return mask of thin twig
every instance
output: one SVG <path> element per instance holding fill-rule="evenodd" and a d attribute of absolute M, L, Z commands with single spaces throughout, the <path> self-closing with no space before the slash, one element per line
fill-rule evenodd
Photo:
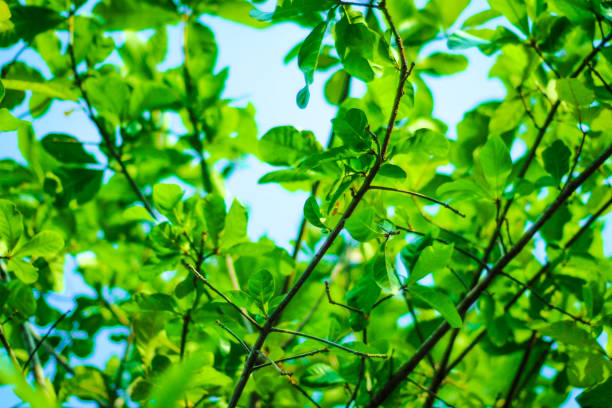
<path fill-rule="evenodd" d="M 409 377 L 407 377 L 406 380 L 416 386 L 423 391 L 427 393 L 432 397 L 440 401 L 446 405 L 451 408 L 455 408 L 455 406 L 449 403 L 440 397 L 436 394 L 432 394 L 431 391 L 417 382 L 413 380 Z"/>
<path fill-rule="evenodd" d="M 360 385 L 361 386 L 365 372 L 365 358 L 361 358 L 360 371 L 358 378 L 358 380 L 352 393 L 346 405 L 345 404 L 345 408 L 349 408 L 350 407 L 352 402 L 356 399 Z"/>
<path fill-rule="evenodd" d="M 465 218 L 465 214 L 462 213 L 448 204 L 436 199 L 420 193 L 411 191 L 388 187 L 372 185 L 370 188 L 372 190 L 381 190 L 394 192 L 406 194 L 421 198 L 440 205 L 446 208 L 460 216 Z"/>
<path fill-rule="evenodd" d="M 355 308 L 351 306 L 336 302 L 332 299 L 330 291 L 329 282 L 330 281 L 325 281 L 325 292 L 327 296 L 328 301 L 331 305 L 335 305 L 346 309 L 352 312 L 358 313 L 362 315 L 363 317 L 367 319 L 369 317 L 366 313 L 359 309 Z"/>
<path fill-rule="evenodd" d="M 53 331 L 58 324 L 72 311 L 68 310 L 59 317 L 52 325 L 41 339 L 37 340 L 36 344 L 33 350 L 30 352 L 25 364 L 24 365 L 24 370 L 32 360 L 32 359 L 42 344 L 49 336 Z"/>
<path fill-rule="evenodd" d="M 355 350 L 349 348 L 335 342 L 312 335 L 296 331 L 272 327 L 271 332 L 281 333 L 286 334 L 303 337 L 323 343 L 333 347 L 358 356 L 369 358 L 387 358 L 386 354 L 369 353 L 365 353 Z"/>
<path fill-rule="evenodd" d="M 5 335 L 1 324 L 0 326 L 0 341 L 5 349 L 14 367 L 17 368 L 20 366 L 12 348 Z"/>
<path fill-rule="evenodd" d="M 186 267 L 199 279 L 208 287 L 236 310 L 237 310 L 239 314 L 246 318 L 253 326 L 259 330 L 261 329 L 261 326 L 249 315 L 233 302 L 229 298 L 216 288 L 198 271 L 188 262 L 184 260 L 182 260 L 183 265 Z"/>
<path fill-rule="evenodd" d="M 612 96 L 612 88 L 607 82 L 595 68 L 590 61 L 588 64 L 589 69 L 593 72 L 602 83 L 604 87 L 608 90 L 608 91 Z"/>
<path fill-rule="evenodd" d="M 312 351 L 299 354 L 287 357 L 282 358 L 274 361 L 275 364 L 279 364 L 283 362 L 299 359 L 311 356 L 322 353 L 330 352 L 328 348 L 323 348 L 321 349 L 317 349 Z M 273 363 L 269 362 L 254 366 L 253 369 L 254 371 L 271 365 Z"/>

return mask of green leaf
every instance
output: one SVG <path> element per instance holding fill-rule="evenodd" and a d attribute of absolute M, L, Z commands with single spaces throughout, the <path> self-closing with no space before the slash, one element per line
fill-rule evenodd
<path fill-rule="evenodd" d="M 589 106 L 594 100 L 595 96 L 593 91 L 585 86 L 578 78 L 564 78 L 556 80 L 555 89 L 559 98 L 563 101 L 576 107 Z"/>
<path fill-rule="evenodd" d="M 296 98 L 296 103 L 300 109 L 305 109 L 307 106 L 310 98 L 309 85 L 307 84 L 297 93 Z"/>
<path fill-rule="evenodd" d="M 32 288 L 23 283 L 19 280 L 15 280 L 8 282 L 7 287 L 9 291 L 9 296 L 6 302 L 6 304 L 11 312 L 16 312 L 23 318 L 27 319 L 35 313 L 37 308 L 37 304 L 33 294 Z"/>
<path fill-rule="evenodd" d="M 26 284 L 32 284 L 38 280 L 38 269 L 30 263 L 20 259 L 14 258 L 10 258 L 7 263 L 8 270 L 13 271 L 19 280 Z"/>
<path fill-rule="evenodd" d="M 372 272 L 375 280 L 379 287 L 388 292 L 397 293 L 401 285 L 396 272 L 386 243 L 384 243 L 372 262 Z"/>
<path fill-rule="evenodd" d="M 201 24 L 197 21 L 191 21 L 186 28 L 187 45 L 186 50 L 188 57 L 185 65 L 189 72 L 192 78 L 197 79 L 204 75 L 212 73 L 215 67 L 218 51 L 214 35 L 212 31 L 206 26 Z"/>
<path fill-rule="evenodd" d="M 146 209 L 147 208 L 138 205 L 129 207 L 123 211 L 123 216 L 126 220 L 131 221 L 139 221 L 141 220 L 146 221 L 150 221 L 154 222 L 155 221 Z"/>
<path fill-rule="evenodd" d="M 366 150 L 370 147 L 371 143 L 370 137 L 366 130 L 368 123 L 367 118 L 364 112 L 358 109 L 351 109 L 346 112 L 341 112 L 338 117 L 332 120 L 333 128 L 336 135 L 341 138 L 346 146 L 357 151 L 362 151 Z"/>
<path fill-rule="evenodd" d="M 314 196 L 310 196 L 306 201 L 304 207 L 304 216 L 312 225 L 323 229 L 327 229 L 326 225 L 321 221 L 322 217 L 318 204 Z"/>
<path fill-rule="evenodd" d="M 193 354 L 181 362 L 173 365 L 165 371 L 155 380 L 155 384 L 151 393 L 148 406 L 162 408 L 172 408 L 177 407 L 190 387 L 198 379 L 198 372 L 204 368 L 200 357 L 196 354 Z"/>
<path fill-rule="evenodd" d="M 73 198 L 80 204 L 84 204 L 94 198 L 100 188 L 103 179 L 104 171 L 81 168 L 62 167 L 53 171 L 60 179 L 63 190 L 58 200 L 63 205 L 68 205 Z"/>
<path fill-rule="evenodd" d="M 247 212 L 244 206 L 235 198 L 225 220 L 225 227 L 221 239 L 221 248 L 227 249 L 239 243 L 247 240 Z"/>
<path fill-rule="evenodd" d="M 179 220 L 177 216 L 181 212 L 177 212 L 180 203 L 184 194 L 183 190 L 177 184 L 166 184 L 158 183 L 153 186 L 153 201 L 157 209 L 172 222 L 178 222 Z"/>
<path fill-rule="evenodd" d="M 5 384 L 10 384 L 11 392 L 14 392 L 23 403 L 27 403 L 30 408 L 46 408 L 55 406 L 51 396 L 45 391 L 43 387 L 33 388 L 26 379 L 26 375 L 19 369 L 13 365 L 10 364 L 5 360 L 0 362 L 0 383 Z M 2 3 L 0 3 L 0 10 L 2 7 Z"/>
<path fill-rule="evenodd" d="M 478 156 L 479 161 L 486 180 L 498 198 L 504 190 L 506 185 L 506 181 L 512 170 L 512 163 L 509 151 L 504 142 L 499 136 L 494 136 L 489 138 L 481 150 Z"/>
<path fill-rule="evenodd" d="M 604 382 L 588 389 L 582 392 L 576 399 L 582 408 L 608 408 L 611 400 L 612 400 L 612 376 L 609 376 Z"/>
<path fill-rule="evenodd" d="M 303 42 L 298 53 L 298 66 L 303 73 L 307 85 L 311 84 L 314 80 L 314 73 L 317 67 L 317 65 L 324 35 L 327 28 L 327 22 L 325 21 L 317 25 L 306 38 Z"/>
<path fill-rule="evenodd" d="M 596 350 L 601 348 L 593 336 L 587 331 L 578 326 L 574 321 L 566 320 L 552 323 L 538 322 L 531 323 L 531 328 L 538 331 L 541 335 L 551 337 L 560 342 L 580 347 L 585 347 L 592 348 Z"/>
<path fill-rule="evenodd" d="M 529 34 L 529 26 L 528 24 L 526 2 L 519 0 L 487 0 L 492 9 L 502 13 L 512 24 L 518 28 L 525 34 Z"/>
<path fill-rule="evenodd" d="M 475 14 L 466 19 L 462 25 L 461 29 L 476 27 L 489 21 L 496 18 L 501 16 L 501 13 L 492 9 L 488 9 L 490 10 L 485 10 Z"/>
<path fill-rule="evenodd" d="M 280 166 L 292 166 L 296 164 L 304 158 L 312 154 L 322 151 L 321 147 L 311 132 L 305 131 L 300 132 L 291 126 L 281 126 L 270 129 L 259 141 L 259 152 L 263 160 L 270 164 Z"/>
<path fill-rule="evenodd" d="M 429 287 L 418 285 L 413 285 L 405 289 L 412 296 L 428 304 L 439 312 L 450 325 L 453 328 L 461 328 L 463 324 L 462 320 L 454 304 L 449 296 L 435 289 Z"/>
<path fill-rule="evenodd" d="M 0 81 L 0 103 L 3 100 L 6 92 L 5 93 L 5 88 L 1 80 Z M 0 5 L 0 9 L 2 7 L 1 3 Z M 7 8 L 9 7 L 7 6 L 6 6 Z"/>
<path fill-rule="evenodd" d="M 24 120 L 19 119 L 13 116 L 8 109 L 4 108 L 0 108 L 0 131 L 4 132 L 17 130 L 21 127 L 30 125 L 30 123 Z"/>
<path fill-rule="evenodd" d="M 431 245 L 424 247 L 421 251 L 415 264 L 413 269 L 410 270 L 410 276 L 407 283 L 411 284 L 421 279 L 430 273 L 438 271 L 446 267 L 451 257 L 454 248 L 454 244 L 448 245 L 435 241 Z"/>
<path fill-rule="evenodd" d="M 340 69 L 333 74 L 326 83 L 324 89 L 324 95 L 327 101 L 331 104 L 336 105 L 340 105 L 344 100 L 345 93 L 347 88 L 347 83 L 350 79 L 350 75 L 344 70 Z"/>
<path fill-rule="evenodd" d="M 255 300 L 264 313 L 267 313 L 267 302 L 274 297 L 275 289 L 275 285 L 274 276 L 269 271 L 264 269 L 257 272 L 250 276 L 247 284 L 249 293 Z"/>
<path fill-rule="evenodd" d="M 312 175 L 307 172 L 301 170 L 291 169 L 285 169 L 267 173 L 258 180 L 258 184 L 275 183 L 286 183 L 299 182 L 313 180 L 317 179 L 317 177 Z"/>
<path fill-rule="evenodd" d="M 49 97 L 63 100 L 78 101 L 78 95 L 66 87 L 66 84 L 63 84 L 51 82 L 38 82 L 10 79 L 2 79 L 5 88 L 10 90 L 25 91 L 29 90 L 33 92 L 48 96 Z"/>
<path fill-rule="evenodd" d="M 546 171 L 550 173 L 554 179 L 557 185 L 559 185 L 563 177 L 569 170 L 569 160 L 571 156 L 571 152 L 568 147 L 564 144 L 562 140 L 556 139 L 550 146 L 546 148 L 542 154 Z"/>
<path fill-rule="evenodd" d="M 175 299 L 167 294 L 159 293 L 152 294 L 137 294 L 134 298 L 136 302 L 141 309 L 147 310 L 162 311 L 177 312 L 179 308 Z"/>
<path fill-rule="evenodd" d="M 207 230 L 215 246 L 218 246 L 220 233 L 224 230 L 226 221 L 226 210 L 225 203 L 222 197 L 217 194 L 208 194 L 202 201 L 202 207 L 204 218 L 206 222 Z"/>
<path fill-rule="evenodd" d="M 161 26 L 176 23 L 180 20 L 180 16 L 176 11 L 175 5 L 168 1 L 153 2 L 149 1 L 143 2 L 139 0 L 105 0 L 105 1 L 97 3 L 93 10 L 94 15 L 101 17 L 104 22 L 105 29 L 109 31 L 122 30 L 138 31 L 143 29 Z"/>
<path fill-rule="evenodd" d="M 19 241 L 23 232 L 23 220 L 22 215 L 17 208 L 15 204 L 7 200 L 0 199 L 0 255 L 6 255 L 11 253 Z"/>
<path fill-rule="evenodd" d="M 17 249 L 14 255 L 19 257 L 32 256 L 36 257 L 41 256 L 55 256 L 64 246 L 64 241 L 60 233 L 53 231 L 41 231 L 23 245 Z"/>
<path fill-rule="evenodd" d="M 21 40 L 29 44 L 39 34 L 51 29 L 64 22 L 65 18 L 56 11 L 46 7 L 34 6 L 23 6 L 16 3 L 12 3 L 10 9 L 11 18 L 10 19 L 11 26 L 9 29 L 0 31 L 0 47 L 6 47 Z"/>
<path fill-rule="evenodd" d="M 448 37 L 447 45 L 450 50 L 462 50 L 467 49 L 478 46 L 490 44 L 491 42 L 461 30 L 457 30 Z"/>
<path fill-rule="evenodd" d="M 372 273 L 368 272 L 358 280 L 346 294 L 346 298 L 348 305 L 357 308 L 365 313 L 369 313 L 376 302 L 377 301 L 381 291 Z"/>
<path fill-rule="evenodd" d="M 388 163 L 381 166 L 378 175 L 391 178 L 398 179 L 405 179 L 407 176 L 406 172 L 402 168 L 398 166 L 393 164 Z"/>
<path fill-rule="evenodd" d="M 468 67 L 468 60 L 465 56 L 461 55 L 442 53 L 438 52 L 430 55 L 425 59 L 419 63 L 418 68 L 422 71 L 429 74 L 437 76 L 450 75 L 463 71 Z"/>
<path fill-rule="evenodd" d="M 416 240 L 405 246 L 404 246 L 400 252 L 400 256 L 403 263 L 408 273 L 412 275 L 415 265 L 417 262 L 420 255 L 424 249 L 432 245 L 433 239 L 430 235 L 426 235 L 417 238 Z"/>
<path fill-rule="evenodd" d="M 324 363 L 316 363 L 309 366 L 300 378 L 300 383 L 308 387 L 318 388 L 321 387 L 328 387 L 345 383 L 344 379 L 337 374 L 330 366 Z"/>
<path fill-rule="evenodd" d="M 354 239 L 360 242 L 365 242 L 369 241 L 378 235 L 376 230 L 374 228 L 375 210 L 371 207 L 367 207 L 363 208 L 358 208 L 346 222 L 345 226 L 346 228 Z"/>
<path fill-rule="evenodd" d="M 66 163 L 77 163 L 82 164 L 97 163 L 97 161 L 93 155 L 85 150 L 82 143 L 76 138 L 65 134 L 52 133 L 45 136 L 41 141 L 43 148 L 55 158 L 60 161 Z"/>

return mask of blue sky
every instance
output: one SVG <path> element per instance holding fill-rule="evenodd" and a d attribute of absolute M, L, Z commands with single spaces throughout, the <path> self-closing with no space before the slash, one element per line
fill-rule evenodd
<path fill-rule="evenodd" d="M 207 15 L 201 20 L 214 30 L 219 47 L 219 56 L 217 68 L 230 67 L 230 73 L 224 94 L 225 98 L 234 99 L 239 106 L 251 101 L 257 109 L 257 120 L 260 136 L 272 127 L 290 124 L 298 128 L 312 130 L 321 142 L 326 143 L 336 109 L 326 103 L 322 94 L 323 85 L 331 73 L 318 73 L 311 88 L 311 100 L 306 110 L 299 109 L 295 102 L 295 94 L 303 85 L 303 76 L 294 60 L 290 65 L 283 64 L 283 58 L 290 49 L 305 38 L 309 31 L 290 24 L 277 25 L 264 30 L 257 30 L 235 24 Z M 229 179 L 226 185 L 230 201 L 234 196 L 249 207 L 249 235 L 256 239 L 265 233 L 282 246 L 289 248 L 289 241 L 294 239 L 302 214 L 302 206 L 308 195 L 305 191 L 291 193 L 274 184 L 258 185 L 256 180 L 273 168 L 250 157 Z M 505 91 L 499 81 L 488 78 L 488 72 L 494 61 L 474 49 L 463 53 L 471 60 L 467 71 L 444 78 L 427 77 L 426 81 L 434 94 L 434 116 L 449 124 L 448 137 L 454 138 L 456 125 L 465 113 L 486 100 L 503 99 Z M 76 111 L 65 115 L 75 107 L 71 103 L 54 102 L 51 112 L 41 119 L 34 122 L 36 133 L 42 135 L 53 131 L 76 135 L 83 140 L 98 143 L 99 137 L 94 127 L 82 112 Z M 69 258 L 67 262 L 67 277 L 70 281 L 65 293 L 57 296 L 55 303 L 64 309 L 71 306 L 62 300 L 87 290 L 79 276 L 73 272 L 74 260 Z M 0 158 L 12 157 L 22 161 L 16 146 L 16 136 L 10 133 L 0 134 Z M 108 347 L 100 348 L 86 361 L 101 366 L 111 355 L 120 353 L 123 347 L 109 342 Z M 489 8 L 485 0 L 474 0 L 458 21 L 458 26 L 468 16 Z M 434 51 L 448 51 L 444 40 L 426 46 L 423 57 Z M 610 217 L 608 217 L 605 241 L 607 255 L 612 253 L 612 235 Z M 19 401 L 0 386 L 0 401 L 8 406 Z M 20 59 L 35 66 L 41 61 L 33 52 L 25 52 Z M 0 50 L 0 62 L 11 59 L 14 50 Z M 165 67 L 181 63 L 179 55 L 169 55 Z M 356 84 L 353 89 L 354 96 L 359 96 L 365 89 L 363 85 Z M 177 28 L 169 31 L 171 41 L 180 41 Z M 25 108 L 18 108 L 16 112 L 23 112 Z M 573 401 L 565 406 L 576 406 Z M 500 24 L 499 19 L 491 24 Z"/>

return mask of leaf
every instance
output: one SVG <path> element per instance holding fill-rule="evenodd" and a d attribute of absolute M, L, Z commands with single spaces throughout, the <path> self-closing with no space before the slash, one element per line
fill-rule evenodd
<path fill-rule="evenodd" d="M 298 66 L 303 73 L 306 81 L 306 85 L 312 84 L 314 80 L 314 73 L 317 67 L 317 65 L 324 35 L 327 28 L 327 22 L 326 21 L 317 25 L 306 38 L 300 47 L 298 54 Z"/>
<path fill-rule="evenodd" d="M 181 201 L 184 194 L 183 190 L 177 184 L 166 184 L 158 183 L 153 186 L 153 201 L 157 209 L 170 220 L 174 222 L 178 222 L 177 213 L 177 209 Z"/>
<path fill-rule="evenodd" d="M 77 138 L 64 134 L 52 133 L 45 136 L 41 141 L 43 148 L 56 159 L 65 163 L 77 163 L 82 164 L 97 163 L 97 161 L 93 155 L 85 150 L 82 143 Z"/>
<path fill-rule="evenodd" d="M 178 407 L 179 402 L 183 399 L 191 384 L 197 380 L 197 372 L 202 369 L 202 358 L 195 354 L 193 354 L 181 362 L 173 365 L 156 378 L 154 387 L 148 399 L 150 403 L 148 406 L 162 408 L 167 408 Z"/>
<path fill-rule="evenodd" d="M 178 312 L 179 308 L 175 298 L 163 293 L 145 294 L 140 293 L 135 296 L 135 300 L 138 305 L 141 309 L 148 310 Z"/>
<path fill-rule="evenodd" d="M 374 278 L 379 287 L 388 292 L 393 293 L 397 293 L 401 285 L 394 268 L 386 243 L 384 243 L 380 249 L 372 262 L 372 270 Z"/>
<path fill-rule="evenodd" d="M 424 235 L 426 236 L 418 237 L 416 240 L 405 246 L 404 246 L 400 252 L 400 256 L 403 263 L 408 273 L 412 274 L 414 267 L 417 262 L 420 255 L 424 249 L 432 245 L 434 239 L 429 235 Z"/>
<path fill-rule="evenodd" d="M 297 93 L 296 98 L 296 103 L 300 109 L 305 109 L 307 106 L 310 98 L 309 85 L 307 84 Z"/>
<path fill-rule="evenodd" d="M 39 34 L 51 29 L 64 22 L 65 18 L 55 11 L 49 8 L 37 6 L 23 6 L 16 3 L 12 3 L 10 9 L 10 24 L 9 29 L 0 31 L 0 47 L 6 47 L 21 40 L 27 43 L 31 43 L 34 38 Z M 6 24 L 0 24 L 1 27 Z"/>
<path fill-rule="evenodd" d="M 611 400 L 612 400 L 612 376 L 609 376 L 604 382 L 588 389 L 582 392 L 576 399 L 582 408 L 608 408 Z"/>
<path fill-rule="evenodd" d="M 227 249 L 241 242 L 248 240 L 247 235 L 247 212 L 245 207 L 235 198 L 232 204 L 225 220 L 225 227 L 222 235 L 221 236 L 221 248 Z"/>
<path fill-rule="evenodd" d="M 311 132 L 305 131 L 300 132 L 291 126 L 280 126 L 271 129 L 263 136 L 259 142 L 259 152 L 263 160 L 270 164 L 280 166 L 292 166 L 296 164 L 304 158 L 312 154 L 322 151 L 321 147 Z"/>
<path fill-rule="evenodd" d="M 13 365 L 8 364 L 6 360 L 0 361 L 0 383 L 4 384 L 11 385 L 11 392 L 15 393 L 23 403 L 27 403 L 30 408 L 46 408 L 55 406 L 51 396 L 47 393 L 43 387 L 33 388 L 27 381 L 23 372 Z M 0 2 L 0 9 L 2 5 Z"/>
<path fill-rule="evenodd" d="M 551 323 L 539 322 L 531 323 L 531 328 L 538 331 L 541 335 L 551 337 L 560 342 L 580 347 L 586 347 L 595 349 L 602 349 L 597 342 L 586 330 L 581 328 L 575 322 L 568 320 Z"/>
<path fill-rule="evenodd" d="M 350 79 L 350 77 L 345 70 L 341 69 L 333 74 L 328 80 L 325 84 L 324 91 L 324 95 L 326 99 L 330 104 L 337 105 L 341 104 L 345 98 L 344 98 L 347 87 L 347 83 Z"/>
<path fill-rule="evenodd" d="M 357 308 L 365 313 L 369 313 L 376 302 L 377 301 L 381 291 L 372 273 L 368 272 L 360 278 L 346 294 L 346 298 L 348 305 Z"/>
<path fill-rule="evenodd" d="M 202 201 L 202 208 L 204 217 L 206 222 L 207 230 L 215 246 L 218 246 L 220 233 L 225 229 L 226 215 L 226 210 L 225 203 L 222 197 L 217 194 L 208 194 Z"/>
<path fill-rule="evenodd" d="M 427 58 L 420 62 L 418 68 L 424 72 L 435 76 L 450 75 L 463 71 L 468 67 L 468 60 L 465 56 L 438 52 L 430 55 Z"/>
<path fill-rule="evenodd" d="M 33 92 L 45 95 L 49 97 L 63 100 L 78 101 L 78 95 L 70 90 L 66 85 L 52 82 L 40 82 L 26 81 L 14 79 L 2 79 L 5 88 L 11 90 L 25 91 L 29 90 Z"/>
<path fill-rule="evenodd" d="M 506 181 L 512 170 L 512 163 L 509 151 L 502 139 L 498 136 L 494 136 L 489 138 L 481 150 L 478 156 L 485 178 L 498 198 L 504 190 L 506 185 Z"/>
<path fill-rule="evenodd" d="M 0 108 L 0 131 L 4 132 L 17 130 L 21 127 L 30 125 L 30 123 L 24 120 L 19 119 L 13 116 L 8 109 L 4 108 Z"/>
<path fill-rule="evenodd" d="M 520 0 L 487 0 L 492 9 L 502 13 L 512 24 L 518 28 L 525 34 L 529 34 L 529 27 L 527 17 L 527 10 L 525 2 Z"/>
<path fill-rule="evenodd" d="M 462 50 L 467 49 L 478 46 L 490 44 L 491 42 L 466 32 L 462 30 L 457 30 L 448 37 L 447 45 L 450 50 Z"/>
<path fill-rule="evenodd" d="M 258 180 L 258 184 L 275 183 L 284 183 L 299 182 L 313 180 L 318 178 L 306 172 L 301 170 L 291 169 L 285 169 L 267 173 Z"/>
<path fill-rule="evenodd" d="M 377 232 L 374 228 L 375 209 L 371 207 L 364 208 L 358 208 L 346 222 L 345 227 L 354 239 L 360 242 L 367 242 L 377 236 Z"/>
<path fill-rule="evenodd" d="M 23 232 L 23 222 L 22 215 L 18 210 L 15 204 L 7 200 L 0 199 L 0 255 L 6 255 L 11 253 L 19 241 Z"/>
<path fill-rule="evenodd" d="M 23 257 L 30 256 L 38 257 L 41 256 L 55 256 L 64 246 L 64 241 L 60 233 L 53 231 L 41 231 L 23 245 L 19 247 L 13 256 Z"/>
<path fill-rule="evenodd" d="M 435 241 L 432 244 L 427 246 L 422 249 L 415 264 L 413 269 L 410 270 L 410 276 L 408 280 L 408 284 L 411 284 L 421 279 L 430 273 L 438 271 L 446 267 L 451 257 L 454 248 L 454 244 L 448 245 Z"/>
<path fill-rule="evenodd" d="M 346 146 L 357 151 L 363 151 L 368 149 L 371 146 L 370 137 L 365 129 L 368 124 L 367 118 L 364 112 L 358 109 L 351 109 L 343 113 L 342 111 L 336 118 L 332 120 L 333 128 L 336 135 L 341 138 Z"/>
<path fill-rule="evenodd" d="M 557 185 L 559 185 L 564 175 L 568 173 L 569 169 L 569 161 L 571 154 L 571 152 L 568 147 L 564 144 L 562 140 L 556 139 L 550 146 L 546 148 L 542 154 L 545 168 L 553 177 Z"/>
<path fill-rule="evenodd" d="M 7 265 L 9 271 L 13 271 L 19 280 L 26 284 L 32 284 L 38 280 L 38 269 L 30 263 L 20 259 L 16 258 L 9 258 Z"/>
<path fill-rule="evenodd" d="M 130 207 L 126 208 L 123 212 L 123 217 L 128 221 L 139 221 L 141 220 L 154 222 L 155 221 L 146 209 L 147 208 L 137 205 Z"/>
<path fill-rule="evenodd" d="M 457 311 L 454 304 L 449 296 L 435 289 L 419 285 L 413 285 L 405 289 L 410 295 L 428 304 L 439 312 L 450 325 L 453 328 L 461 328 L 463 324 L 461 317 Z"/>
<path fill-rule="evenodd" d="M 564 78 L 556 80 L 555 87 L 558 97 L 563 101 L 576 107 L 589 106 L 594 100 L 595 96 L 593 91 L 589 89 L 577 78 Z"/>
<path fill-rule="evenodd" d="M 490 10 L 485 10 L 475 14 L 471 16 L 465 20 L 461 27 L 463 29 L 475 27 L 485 23 L 491 20 L 501 16 L 501 13 L 492 9 L 488 9 Z"/>
<path fill-rule="evenodd" d="M 314 196 L 310 196 L 306 201 L 304 207 L 304 216 L 312 225 L 324 229 L 328 229 L 322 221 L 321 222 L 322 216 L 318 204 Z"/>
<path fill-rule="evenodd" d="M 398 179 L 405 179 L 407 176 L 406 172 L 399 166 L 388 163 L 381 166 L 378 175 L 391 178 Z"/>
<path fill-rule="evenodd" d="M 109 31 L 124 30 L 138 31 L 148 28 L 161 26 L 178 22 L 180 18 L 175 7 L 170 7 L 171 2 L 162 1 L 158 2 L 143 2 L 139 0 L 104 0 L 106 1 L 97 3 L 93 10 L 94 15 L 101 17 L 104 22 L 105 29 Z"/>
<path fill-rule="evenodd" d="M 264 313 L 267 313 L 267 302 L 274 297 L 275 289 L 275 285 L 274 276 L 269 271 L 264 269 L 257 272 L 250 276 L 247 284 L 249 293 L 256 301 Z"/>
<path fill-rule="evenodd" d="M 61 167 L 54 171 L 60 180 L 63 190 L 58 200 L 63 205 L 68 205 L 74 198 L 79 204 L 83 204 L 94 198 L 100 188 L 105 171 L 80 168 Z"/>
<path fill-rule="evenodd" d="M 186 32 L 187 43 L 186 52 L 188 57 L 185 64 L 192 78 L 199 78 L 205 75 L 213 72 L 216 62 L 218 51 L 214 35 L 212 31 L 206 26 L 197 21 L 192 21 L 187 25 Z"/>
<path fill-rule="evenodd" d="M 315 388 L 324 387 L 328 387 L 344 383 L 344 379 L 337 374 L 330 366 L 324 363 L 316 363 L 309 366 L 300 378 L 300 383 L 306 386 Z"/>

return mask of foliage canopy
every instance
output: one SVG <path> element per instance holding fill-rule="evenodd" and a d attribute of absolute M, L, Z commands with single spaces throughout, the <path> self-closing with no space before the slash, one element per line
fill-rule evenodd
<path fill-rule="evenodd" d="M 231 0 L 0 0 L 0 46 L 20 50 L 2 66 L 0 84 L 0 124 L 1 138 L 16 137 L 25 163 L 0 159 L 0 335 L 5 355 L 0 380 L 33 407 L 48 407 L 81 400 L 102 407 L 158 406 L 343 407 L 408 406 L 561 406 L 573 389 L 584 389 L 577 400 L 583 407 L 606 408 L 612 399 L 610 260 L 604 256 L 601 217 L 610 212 L 612 135 L 612 3 L 600 0 L 488 0 L 490 8 L 455 23 L 470 1 L 429 0 L 420 8 L 405 0 L 280 0 L 270 13 L 261 1 Z M 222 98 L 229 71 L 215 66 L 218 51 L 213 32 L 199 18 L 207 13 L 258 29 L 289 21 L 310 29 L 310 34 L 285 57 L 296 61 L 305 81 L 294 102 L 307 109 L 316 72 L 332 71 L 324 89 L 325 99 L 337 108 L 326 147 L 311 131 L 284 124 L 258 132 L 254 107 Z M 267 238 L 248 239 L 248 211 L 238 200 L 228 203 L 223 182 L 248 154 L 278 168 L 258 181 L 310 192 L 292 252 Z M 447 137 L 448 125 L 432 116 L 434 100 L 423 78 L 465 71 L 469 62 L 462 51 L 473 47 L 496 61 L 488 75 L 499 79 L 508 91 L 504 100 L 485 101 L 464 114 L 453 140 Z M 92 146 L 81 134 L 36 134 L 31 123 L 43 119 L 55 100 L 69 101 L 87 114 L 100 139 Z M 69 258 L 94 294 L 78 296 L 69 311 L 53 306 L 52 297 L 62 290 Z M 125 353 L 97 367 L 79 362 L 110 341 L 124 345 Z M 170 52 L 184 56 L 182 65 L 165 70 L 157 68 Z M 445 40 L 449 52 L 427 53 L 427 44 Z M 182 28 L 181 45 L 169 42 L 168 26 Z M 20 55 L 26 48 L 41 57 L 45 70 Z M 362 98 L 351 97 L 351 85 L 360 80 L 367 88 Z M 99 333 L 119 326 L 124 329 L 107 340 Z M 183 130 L 170 125 L 169 115 L 180 119 Z M 29 113 L 22 119 L 13 115 L 24 105 Z"/>

